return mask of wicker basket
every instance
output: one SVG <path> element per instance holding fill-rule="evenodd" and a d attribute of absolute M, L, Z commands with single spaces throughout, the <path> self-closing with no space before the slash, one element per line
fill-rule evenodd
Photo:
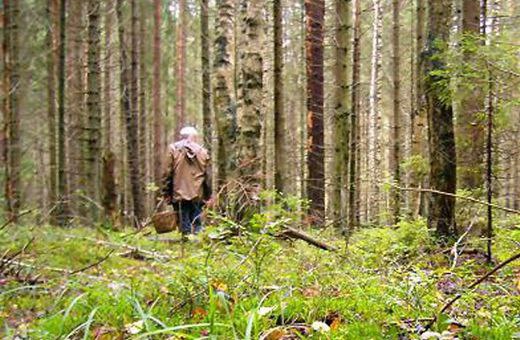
<path fill-rule="evenodd" d="M 157 233 L 157 234 L 161 234 L 171 232 L 177 229 L 178 223 L 178 216 L 177 212 L 171 211 L 164 211 L 156 213 L 152 216 L 152 223 Z"/>

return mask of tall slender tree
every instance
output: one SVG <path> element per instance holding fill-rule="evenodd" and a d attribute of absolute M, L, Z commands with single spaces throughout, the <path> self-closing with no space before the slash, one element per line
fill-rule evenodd
<path fill-rule="evenodd" d="M 56 66 L 57 62 L 58 26 L 58 5 L 57 0 L 47 0 L 47 16 L 48 20 L 47 37 L 47 43 L 51 48 L 47 56 L 47 112 L 49 139 L 49 196 L 48 200 L 51 205 L 55 205 L 57 197 L 57 165 L 56 148 L 57 144 L 56 139 Z M 54 224 L 54 215 L 51 215 L 51 220 Z"/>
<path fill-rule="evenodd" d="M 393 23 L 392 36 L 392 46 L 393 74 L 392 78 L 393 86 L 393 115 L 392 128 L 393 132 L 392 137 L 392 146 L 391 169 L 393 176 L 393 180 L 399 187 L 401 179 L 400 169 L 401 143 L 401 126 L 400 101 L 401 103 L 400 92 L 401 83 L 400 74 L 400 4 L 399 0 L 393 0 L 392 3 Z M 400 213 L 400 206 L 401 202 L 400 191 L 394 188 L 392 194 L 392 213 L 394 223 L 397 223 Z"/>
<path fill-rule="evenodd" d="M 4 9 L 5 13 L 4 18 L 4 84 L 6 101 L 5 106 L 5 123 L 7 143 L 6 148 L 5 196 L 7 204 L 7 210 L 9 218 L 16 222 L 21 203 L 20 179 L 21 169 L 20 119 L 19 110 L 19 41 L 18 37 L 19 23 L 19 1 L 15 0 L 4 0 Z"/>
<path fill-rule="evenodd" d="M 288 171 L 286 162 L 288 157 L 286 151 L 287 140 L 286 125 L 286 120 L 284 106 L 284 90 L 283 71 L 284 67 L 283 34 L 283 6 L 281 0 L 273 0 L 274 40 L 274 102 L 275 158 L 275 187 L 277 191 L 284 192 L 286 188 L 286 178 Z"/>
<path fill-rule="evenodd" d="M 246 182 L 253 194 L 257 194 L 262 182 L 262 164 L 261 159 L 262 155 L 257 145 L 260 145 L 263 117 L 263 55 L 262 51 L 264 32 L 264 24 L 262 12 L 266 3 L 262 0 L 242 0 L 241 5 L 241 12 L 242 38 L 240 50 L 240 77 L 239 98 L 240 104 L 238 114 L 238 150 L 237 154 L 239 165 L 238 167 L 240 178 Z"/>
<path fill-rule="evenodd" d="M 203 126 L 203 133 L 205 140 L 205 144 L 208 149 L 211 150 L 212 144 L 212 124 L 211 93 L 211 76 L 210 53 L 209 18 L 209 0 L 201 0 L 200 3 L 201 47 L 202 84 L 202 104 Z"/>
<path fill-rule="evenodd" d="M 381 81 L 380 76 L 382 64 L 382 34 L 383 12 L 380 0 L 374 0 L 374 13 L 372 46 L 371 67 L 370 83 L 369 106 L 369 122 L 367 138 L 368 140 L 368 172 L 374 175 L 369 179 L 370 183 L 369 191 L 370 203 L 367 207 L 367 214 L 369 218 L 373 217 L 377 221 L 379 214 L 379 181 L 381 177 L 381 165 L 379 134 L 381 126 L 380 100 L 381 96 Z"/>
<path fill-rule="evenodd" d="M 315 219 L 317 224 L 321 224 L 325 216 L 324 142 L 324 121 L 323 116 L 324 92 L 324 63 L 323 56 L 324 50 L 323 46 L 324 10 L 324 0 L 305 0 L 306 26 L 306 54 L 307 94 L 307 165 L 308 169 L 307 178 L 307 196 L 310 201 L 310 213 Z"/>
<path fill-rule="evenodd" d="M 67 164 L 66 161 L 65 136 L 65 92 L 66 74 L 65 70 L 66 38 L 66 8 L 67 4 L 66 0 L 60 0 L 60 5 L 59 30 L 60 34 L 59 45 L 58 70 L 58 196 L 59 202 L 56 210 L 57 212 L 57 220 L 58 224 L 63 226 L 67 223 L 69 215 L 68 195 L 68 183 L 66 173 Z"/>
<path fill-rule="evenodd" d="M 88 35 L 87 76 L 87 124 L 85 134 L 85 138 L 87 150 L 86 169 L 87 181 L 86 192 L 90 200 L 96 203 L 100 202 L 100 186 L 101 146 L 101 114 L 100 95 L 101 91 L 100 72 L 100 41 L 101 39 L 99 19 L 100 13 L 100 4 L 99 0 L 88 0 Z M 89 204 L 90 210 L 91 221 L 96 221 L 99 217 L 99 210 L 96 204 Z"/>
<path fill-rule="evenodd" d="M 176 51 L 177 55 L 176 60 L 176 107 L 175 111 L 177 127 L 175 131 L 179 132 L 181 127 L 186 123 L 186 57 L 187 53 L 186 42 L 187 17 L 188 13 L 187 4 L 186 0 L 178 0 L 178 14 L 176 44 Z"/>
<path fill-rule="evenodd" d="M 139 163 L 138 142 L 138 130 L 137 121 L 138 115 L 137 98 L 137 44 L 137 17 L 136 0 L 131 0 L 131 62 L 129 63 L 125 41 L 125 33 L 123 15 L 122 10 L 123 0 L 117 0 L 116 7 L 116 11 L 118 19 L 120 48 L 120 75 L 121 107 L 125 120 L 126 140 L 128 160 L 128 166 L 130 174 L 130 181 L 133 217 L 135 218 L 134 222 L 138 222 L 144 215 L 144 210 L 143 206 Z"/>
<path fill-rule="evenodd" d="M 423 75 L 422 67 L 423 63 L 422 53 L 424 46 L 425 22 L 425 15 L 426 9 L 425 0 L 416 0 L 416 7 L 415 12 L 416 16 L 415 39 L 415 58 L 416 58 L 413 77 L 415 87 L 413 92 L 415 96 L 411 121 L 412 128 L 411 147 L 411 153 L 412 157 L 423 159 L 427 159 L 426 150 L 425 140 L 426 140 L 424 131 L 426 127 L 426 120 L 424 106 Z M 421 211 L 423 207 L 423 203 L 424 194 L 419 192 L 411 195 L 413 204 L 415 204 L 414 215 L 417 216 Z M 415 168 L 411 175 L 411 187 L 417 187 L 422 186 L 423 180 Z"/>
<path fill-rule="evenodd" d="M 459 113 L 457 119 L 457 152 L 459 171 L 459 183 L 461 188 L 470 189 L 482 189 L 484 185 L 485 133 L 485 124 L 482 118 L 484 109 L 483 91 L 482 90 L 484 84 L 465 84 L 461 84 L 460 89 L 460 95 L 461 99 Z M 480 1 L 476 0 L 463 0 L 462 17 L 462 41 L 464 62 L 472 65 L 475 59 L 475 47 L 485 40 L 480 37 Z"/>
<path fill-rule="evenodd" d="M 360 82 L 361 32 L 361 13 L 360 0 L 354 0 L 353 12 L 354 28 L 353 34 L 352 65 L 351 105 L 350 112 L 350 142 L 349 167 L 349 214 L 348 223 L 350 232 L 359 225 L 360 216 L 359 213 L 359 188 L 357 187 L 359 174 L 358 173 L 358 133 L 359 129 L 358 118 L 360 114 Z"/>
<path fill-rule="evenodd" d="M 105 37 L 104 47 L 105 51 L 104 62 L 104 68 L 103 72 L 104 76 L 103 93 L 104 91 L 103 130 L 103 147 L 102 170 L 101 186 L 102 196 L 101 200 L 104 211 L 107 218 L 113 218 L 116 209 L 117 193 L 115 173 L 115 157 L 112 146 L 112 138 L 113 128 L 112 119 L 113 115 L 112 94 L 112 79 L 113 59 L 114 51 L 112 41 L 112 28 L 114 4 L 114 0 L 107 0 L 105 8 L 105 21 L 104 25 Z"/>
<path fill-rule="evenodd" d="M 162 0 L 154 0 L 154 15 L 153 38 L 153 71 L 152 92 L 153 96 L 152 100 L 153 122 L 154 120 L 153 137 L 154 181 L 157 186 L 160 182 L 161 184 L 163 156 L 164 145 L 163 138 L 163 114 L 161 111 L 161 34 L 162 12 Z"/>
<path fill-rule="evenodd" d="M 348 119 L 349 101 L 348 91 L 349 79 L 348 63 L 349 59 L 348 48 L 350 43 L 351 19 L 351 0 L 336 0 L 336 9 L 335 38 L 336 42 L 335 69 L 335 91 L 334 106 L 335 110 L 334 125 L 335 136 L 334 145 L 334 173 L 333 177 L 334 185 L 332 200 L 333 217 L 335 221 L 336 227 L 342 225 L 341 221 L 344 219 L 344 213 L 346 209 L 343 198 L 348 179 L 348 166 L 347 162 L 349 149 L 348 147 L 349 131 L 348 127 L 349 123 Z"/>
<path fill-rule="evenodd" d="M 147 2 L 140 1 L 139 4 L 139 14 L 138 19 L 139 27 L 138 42 L 139 46 L 138 51 L 139 74 L 138 97 L 138 105 L 139 109 L 138 114 L 138 132 L 140 160 L 141 181 L 144 183 L 148 183 L 148 149 L 147 128 L 148 124 L 147 105 L 147 97 L 146 93 L 147 87 L 147 44 L 148 40 L 147 35 Z"/>
<path fill-rule="evenodd" d="M 429 0 L 428 36 L 426 43 L 424 66 L 424 89 L 426 100 L 426 107 L 429 125 L 430 175 L 430 185 L 432 189 L 454 194 L 456 187 L 456 158 L 453 121 L 453 110 L 451 101 L 445 99 L 450 90 L 448 83 L 442 74 L 446 67 L 446 57 L 443 53 L 450 36 L 452 4 L 450 0 Z M 455 199 L 451 196 L 431 194 L 429 202 L 429 208 L 428 225 L 442 238 L 452 236 L 455 232 L 454 217 Z"/>
<path fill-rule="evenodd" d="M 234 15 L 235 9 L 234 0 L 216 0 L 218 11 L 216 22 L 216 35 L 214 45 L 214 55 L 215 59 L 213 68 L 214 76 L 214 83 L 212 87 L 213 93 L 213 100 L 215 120 L 218 133 L 217 158 L 217 162 L 218 186 L 222 186 L 233 173 L 236 167 L 236 151 L 234 145 L 236 138 L 236 110 L 235 81 L 234 66 L 235 62 L 234 41 Z"/>

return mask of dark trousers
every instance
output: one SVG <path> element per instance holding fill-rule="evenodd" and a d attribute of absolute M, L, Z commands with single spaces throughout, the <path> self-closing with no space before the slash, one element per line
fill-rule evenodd
<path fill-rule="evenodd" d="M 202 230 L 202 222 L 201 217 L 203 204 L 202 202 L 188 201 L 180 201 L 173 204 L 174 208 L 179 214 L 180 228 L 182 233 L 185 234 L 193 233 L 196 234 Z"/>

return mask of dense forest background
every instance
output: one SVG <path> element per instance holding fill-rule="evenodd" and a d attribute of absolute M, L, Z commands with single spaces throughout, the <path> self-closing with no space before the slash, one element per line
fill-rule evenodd
<path fill-rule="evenodd" d="M 4 0 L 2 7 L 2 101 L 3 123 L 1 131 L 3 202 L 6 219 L 15 219 L 25 209 L 36 209 L 39 220 L 60 224 L 89 224 L 105 221 L 121 224 L 142 222 L 154 209 L 168 143 L 174 141 L 181 126 L 193 125 L 202 130 L 206 146 L 212 150 L 216 193 L 232 181 L 244 183 L 249 199 L 265 188 L 308 199 L 310 223 L 333 225 L 348 231 L 361 225 L 393 223 L 403 217 L 428 216 L 430 227 L 445 236 L 456 234 L 455 219 L 478 215 L 484 229 L 485 209 L 477 213 L 460 206 L 455 215 L 455 197 L 443 194 L 432 194 L 431 190 L 483 199 L 517 211 L 520 203 L 518 136 L 519 41 L 518 27 L 519 5 L 514 1 L 398 1 L 317 1 L 209 1 L 65 0 L 31 1 Z"/>

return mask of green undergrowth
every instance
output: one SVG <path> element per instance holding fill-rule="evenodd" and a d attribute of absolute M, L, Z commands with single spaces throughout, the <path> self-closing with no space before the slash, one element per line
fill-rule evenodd
<path fill-rule="evenodd" d="M 424 221 L 401 222 L 397 227 L 371 228 L 358 231 L 351 237 L 348 249 L 343 238 L 333 230 L 306 229 L 312 236 L 338 248 L 337 252 L 323 251 L 302 241 L 292 241 L 273 237 L 285 223 L 294 225 L 295 221 L 290 215 L 265 213 L 257 215 L 243 227 L 222 219 L 194 240 L 182 243 L 178 234 L 160 235 L 83 228 L 65 229 L 47 226 L 11 226 L 0 232 L 0 250 L 14 253 L 33 239 L 17 260 L 34 268 L 18 268 L 0 277 L 0 333 L 4 338 L 55 339 L 121 339 L 125 338 L 172 339 L 291 339 L 304 338 L 327 339 L 417 339 L 430 318 L 456 293 L 464 294 L 434 325 L 433 330 L 441 333 L 448 328 L 449 318 L 465 325 L 458 337 L 470 339 L 510 339 L 518 335 L 520 322 L 519 272 L 520 263 L 511 264 L 472 291 L 464 290 L 469 284 L 492 268 L 481 253 L 460 254 L 454 266 L 453 256 L 430 237 Z M 495 265 L 519 250 L 520 234 L 517 221 L 507 220 L 498 225 L 495 246 Z M 240 237 L 219 238 L 225 229 L 240 228 Z M 484 250 L 484 243 L 474 236 L 465 247 Z M 108 255 L 108 260 L 70 276 L 71 271 L 83 269 Z M 122 244 L 143 250 L 133 251 Z"/>

